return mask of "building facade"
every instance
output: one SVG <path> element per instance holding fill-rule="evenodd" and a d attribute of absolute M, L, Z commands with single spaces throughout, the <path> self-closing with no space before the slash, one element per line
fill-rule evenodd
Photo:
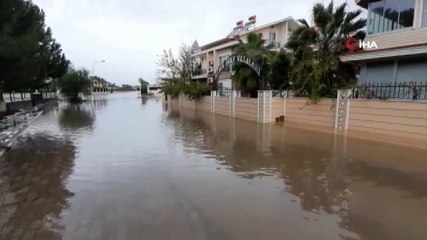
<path fill-rule="evenodd" d="M 360 68 L 359 83 L 366 83 L 382 84 L 389 83 L 414 83 L 427 82 L 427 0 L 355 0 L 358 5 L 368 10 L 366 38 L 363 45 L 368 46 L 361 51 L 345 55 L 341 57 L 342 61 L 357 64 Z"/>
<path fill-rule="evenodd" d="M 239 39 L 244 42 L 247 42 L 247 35 L 252 32 L 257 34 L 261 33 L 266 42 L 265 44 L 273 51 L 278 51 L 284 48 L 292 32 L 298 27 L 298 23 L 290 17 L 283 19 L 257 27 L 255 26 L 256 22 L 256 16 L 251 16 L 246 24 L 241 21 L 238 22 L 229 35 L 224 38 L 215 41 L 202 46 L 196 50 L 193 56 L 195 58 L 196 66 L 192 77 L 194 81 L 204 82 L 209 84 L 213 82 L 213 76 L 217 70 L 220 64 L 226 60 L 233 53 L 233 49 L 239 44 Z M 224 72 L 219 75 L 218 81 L 219 87 L 232 89 L 232 67 L 228 67 Z"/>

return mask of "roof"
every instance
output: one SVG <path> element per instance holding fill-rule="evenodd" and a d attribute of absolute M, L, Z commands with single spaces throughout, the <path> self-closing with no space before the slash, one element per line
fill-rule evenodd
<path fill-rule="evenodd" d="M 297 25 L 299 24 L 291 17 L 287 17 L 287 18 L 282 19 L 266 24 L 260 26 L 252 29 L 246 32 L 239 34 L 241 36 L 249 33 L 252 32 L 262 29 L 285 22 L 290 21 L 288 22 L 292 22 Z"/>
<path fill-rule="evenodd" d="M 230 42 L 236 39 L 225 37 L 227 38 L 223 38 L 207 44 L 200 47 L 200 51 L 201 49 L 202 51 L 216 46 Z"/>

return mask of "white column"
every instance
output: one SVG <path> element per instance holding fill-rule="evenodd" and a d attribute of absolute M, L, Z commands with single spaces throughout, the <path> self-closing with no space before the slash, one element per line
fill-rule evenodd
<path fill-rule="evenodd" d="M 415 3 L 414 21 L 413 25 L 415 29 L 416 28 L 421 28 L 422 26 L 423 15 L 423 11 L 425 7 L 423 3 L 424 0 L 416 0 Z"/>
<path fill-rule="evenodd" d="M 350 98 L 352 93 L 352 90 L 338 90 L 336 103 L 335 124 L 335 129 L 342 130 L 347 130 L 349 125 L 350 102 Z"/>
<path fill-rule="evenodd" d="M 271 118 L 272 98 L 272 91 L 270 90 L 259 90 L 258 93 L 258 114 L 257 119 L 259 123 L 271 123 Z"/>
<path fill-rule="evenodd" d="M 211 100 L 210 105 L 211 109 L 210 109 L 213 114 L 215 111 L 215 106 L 216 92 L 217 91 L 213 90 L 211 92 Z"/>
<path fill-rule="evenodd" d="M 238 96 L 238 91 L 234 90 L 232 90 L 230 94 L 230 115 L 231 117 L 235 117 L 235 100 Z"/>

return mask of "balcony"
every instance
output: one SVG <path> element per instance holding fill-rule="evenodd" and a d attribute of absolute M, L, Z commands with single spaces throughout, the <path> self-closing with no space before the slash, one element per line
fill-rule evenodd
<path fill-rule="evenodd" d="M 276 41 L 266 41 L 265 46 L 266 47 L 271 50 L 280 49 L 282 46 L 280 42 Z"/>
<path fill-rule="evenodd" d="M 207 77 L 207 69 L 195 69 L 194 71 L 193 69 L 192 76 L 194 78 L 198 78 Z"/>

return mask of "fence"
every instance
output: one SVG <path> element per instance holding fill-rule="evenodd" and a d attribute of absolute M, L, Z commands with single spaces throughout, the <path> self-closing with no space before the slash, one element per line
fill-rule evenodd
<path fill-rule="evenodd" d="M 262 90 L 258 91 L 258 98 L 242 98 L 238 90 L 231 90 L 228 97 L 221 96 L 219 91 L 212 91 L 210 98 L 206 97 L 197 100 L 195 104 L 173 101 L 173 104 L 195 110 L 209 111 L 216 114 L 243 119 L 260 123 L 270 123 L 283 120 L 289 123 L 302 124 L 307 124 L 317 128 L 334 129 L 341 131 L 351 130 L 350 134 L 354 134 L 358 136 L 375 136 L 375 138 L 383 136 L 387 141 L 404 143 L 413 146 L 427 148 L 427 110 L 427 98 L 425 93 L 426 85 L 393 84 L 374 84 L 362 86 L 352 90 L 339 90 L 336 98 L 324 99 L 313 105 L 307 97 L 295 97 L 292 92 L 282 91 Z"/>
<path fill-rule="evenodd" d="M 0 100 L 2 100 L 7 103 L 12 102 L 27 101 L 31 101 L 32 99 L 31 95 L 32 93 L 27 92 L 24 92 L 20 93 L 0 93 Z M 42 95 L 44 99 L 47 99 L 56 98 L 57 96 L 55 92 L 41 92 Z"/>
<path fill-rule="evenodd" d="M 427 100 L 427 83 L 408 83 L 404 82 L 402 83 L 378 83 L 374 84 L 370 83 L 366 84 L 362 84 L 357 87 L 353 89 L 352 96 L 351 96 L 354 100 L 359 98 L 363 99 L 381 99 L 385 100 L 389 99 L 398 100 L 410 100 L 414 101 L 421 100 Z"/>
<path fill-rule="evenodd" d="M 223 97 L 230 97 L 230 95 L 232 91 L 231 89 L 223 87 L 219 87 L 217 92 L 218 94 L 218 96 Z"/>
<path fill-rule="evenodd" d="M 289 97 L 291 92 L 290 90 L 272 90 L 272 97 L 279 97 L 283 98 L 285 97 Z"/>

